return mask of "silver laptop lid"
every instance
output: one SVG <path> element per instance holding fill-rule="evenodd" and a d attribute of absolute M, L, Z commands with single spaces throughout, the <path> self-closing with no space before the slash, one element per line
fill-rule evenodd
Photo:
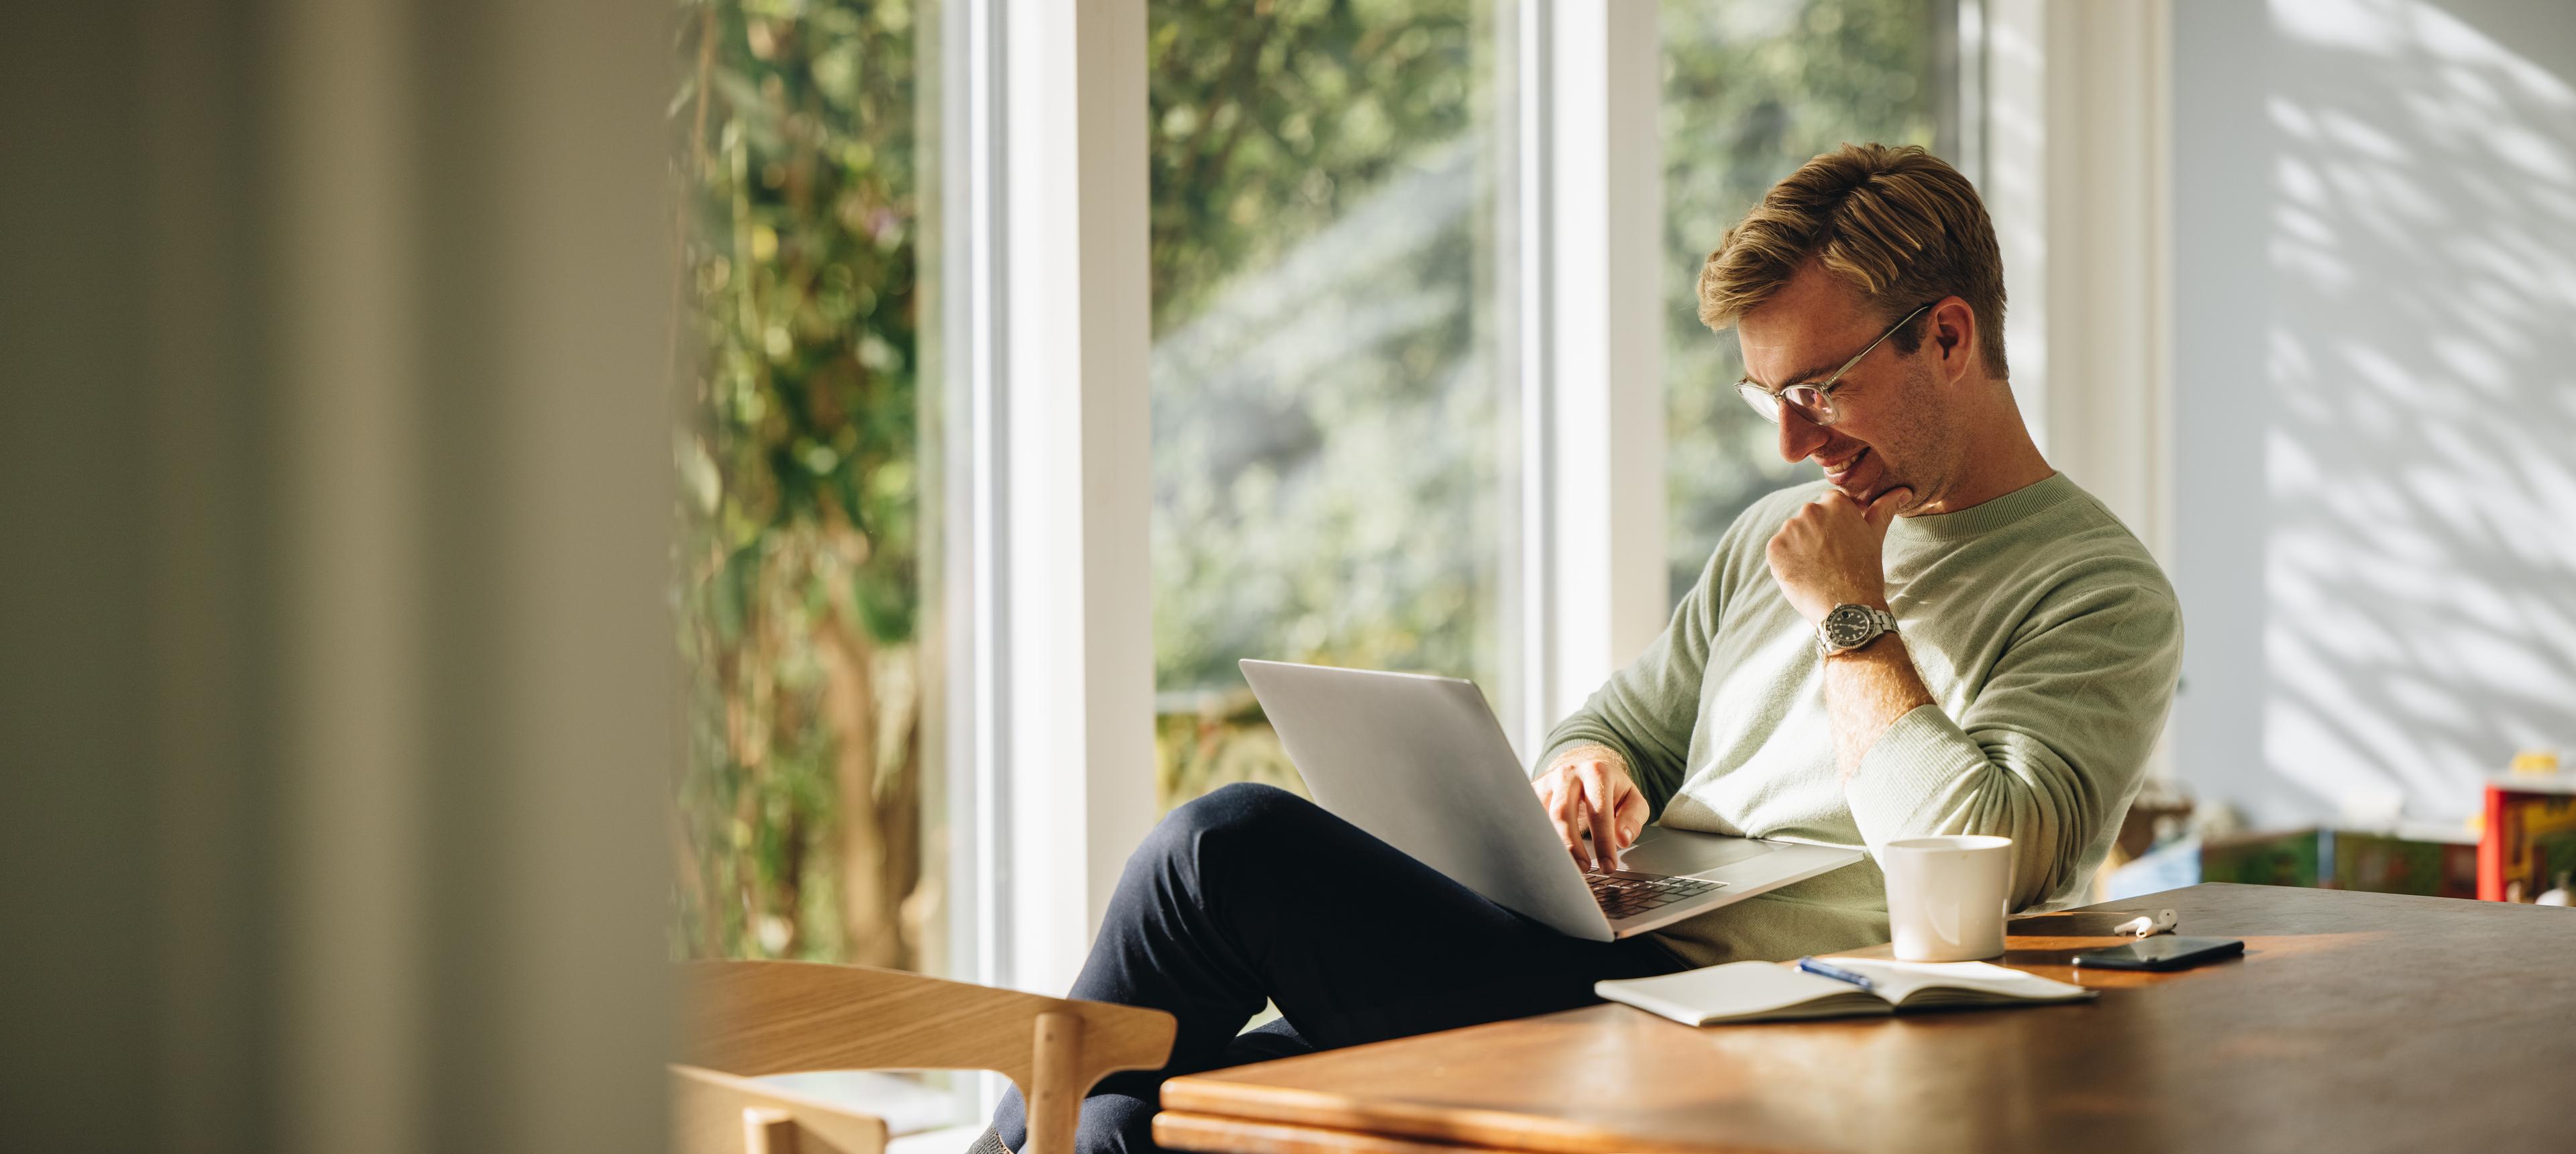
<path fill-rule="evenodd" d="M 1320 667 L 1246 659 L 1240 666 L 1316 801 L 1330 811 L 1495 902 L 1577 938 L 1612 941 L 1611 926 L 1545 817 L 1518 759 L 1480 692 L 1468 681 L 1453 678 Z"/>

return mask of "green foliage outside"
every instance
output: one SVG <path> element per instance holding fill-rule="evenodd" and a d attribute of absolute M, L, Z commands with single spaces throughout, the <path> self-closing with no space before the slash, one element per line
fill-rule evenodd
<path fill-rule="evenodd" d="M 1436 146 L 1459 140 L 1490 117 L 1481 85 L 1491 30 L 1474 0 L 1286 0 L 1253 4 L 1222 0 L 1151 0 L 1149 11 L 1151 234 L 1154 332 L 1159 337 L 1204 310 L 1218 290 L 1249 271 L 1268 268 Z"/>
<path fill-rule="evenodd" d="M 1734 335 L 1712 333 L 1697 320 L 1696 277 L 1702 263 L 1730 227 L 1775 183 L 1812 157 L 1848 142 L 1932 145 L 1937 104 L 1932 21 L 1944 7 L 1927 0 L 1665 0 L 1660 11 L 1664 50 L 1662 132 L 1666 171 L 1666 324 L 1668 556 L 1671 595 L 1677 600 L 1694 583 L 1728 524 L 1760 495 L 1816 475 L 1812 466 L 1783 463 L 1776 449 L 1776 427 L 1753 413 L 1732 391 L 1743 370 Z"/>
<path fill-rule="evenodd" d="M 1472 3 L 1279 4 L 1257 13 L 1233 3 L 1153 4 L 1157 670 L 1167 698 L 1157 737 L 1166 806 L 1232 780 L 1296 781 L 1231 665 L 1243 655 L 1464 674 L 1497 684 L 1500 514 L 1509 507 L 1496 348 L 1492 232 L 1496 80 L 1490 10 Z M 1726 525 L 1752 500 L 1801 476 L 1729 386 L 1742 373 L 1734 341 L 1698 324 L 1693 286 L 1699 264 L 1733 221 L 1800 162 L 1849 140 L 1930 144 L 1936 109 L 1931 0 L 1670 0 L 1663 5 L 1670 577 L 1675 598 L 1694 580 Z M 1409 226 L 1338 245 L 1334 234 L 1389 210 L 1388 200 L 1416 206 Z M 1313 249 L 1344 267 L 1339 276 L 1299 276 L 1295 266 Z M 1195 341 L 1207 327 L 1290 336 Z"/>
<path fill-rule="evenodd" d="M 680 184 L 683 281 L 673 292 L 685 419 L 674 445 L 681 490 L 675 563 L 675 613 L 686 670 L 687 761 L 675 788 L 671 835 L 679 867 L 674 950 L 682 955 L 815 958 L 914 968 L 936 962 L 937 876 L 924 874 L 924 779 L 918 718 L 919 475 L 915 8 L 909 1 L 689 0 L 675 25 L 674 170 Z"/>
<path fill-rule="evenodd" d="M 1155 631 L 1160 795 L 1165 807 L 1239 779 L 1300 787 L 1234 666 L 1239 657 L 1472 674 L 1490 686 L 1497 667 L 1503 451 L 1493 325 L 1494 29 L 1487 5 L 1462 0 L 1153 1 L 1148 7 L 1152 205 Z"/>

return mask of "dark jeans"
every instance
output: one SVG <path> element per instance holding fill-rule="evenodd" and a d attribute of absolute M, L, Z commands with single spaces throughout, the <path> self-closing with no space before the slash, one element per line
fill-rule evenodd
<path fill-rule="evenodd" d="M 1648 937 L 1603 944 L 1571 938 L 1487 900 L 1309 801 L 1277 788 L 1237 783 L 1187 804 L 1166 816 L 1128 861 L 1098 936 L 1070 997 L 1164 1009 L 1179 1021 L 1170 1061 L 1158 1071 L 1114 1073 L 1093 1088 L 1083 1106 L 1077 1142 L 1083 1152 L 1153 1151 L 1149 1125 L 1165 1078 L 1227 1066 L 1592 1004 L 1595 980 L 1673 972 L 1685 963 Z M 1024 1105 L 1015 1089 L 1006 1094 L 994 1118 L 1004 1144 L 1021 1151 L 1026 1141 Z M 1266 1000 L 1277 1004 L 1283 1020 L 1238 1034 Z"/>

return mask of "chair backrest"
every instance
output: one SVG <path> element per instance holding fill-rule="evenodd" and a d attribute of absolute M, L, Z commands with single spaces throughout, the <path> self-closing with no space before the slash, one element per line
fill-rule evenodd
<path fill-rule="evenodd" d="M 882 1154 L 889 1138 L 884 1120 L 757 1082 L 697 1067 L 671 1065 L 672 1150 L 680 1154 Z"/>
<path fill-rule="evenodd" d="M 881 969 L 808 963 L 723 961 L 683 963 L 685 1001 L 682 1064 L 739 1079 L 770 1074 L 834 1069 L 981 1069 L 998 1071 L 1018 1085 L 1028 1106 L 1029 1132 L 1025 1154 L 1070 1154 L 1081 1098 L 1098 1079 L 1117 1070 L 1157 1068 L 1167 1059 L 1176 1024 L 1169 1014 L 1141 1008 L 1053 998 Z M 689 1092 L 703 1099 L 703 1080 Z M 805 1116 L 793 1108 L 787 1125 Z"/>

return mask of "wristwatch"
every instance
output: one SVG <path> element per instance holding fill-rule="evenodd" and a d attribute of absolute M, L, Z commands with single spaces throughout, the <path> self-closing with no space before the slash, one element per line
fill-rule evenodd
<path fill-rule="evenodd" d="M 1895 631 L 1897 621 L 1888 610 L 1858 604 L 1846 603 L 1835 606 L 1820 622 L 1818 628 L 1818 644 L 1820 655 L 1829 656 L 1862 648 L 1883 634 Z"/>

